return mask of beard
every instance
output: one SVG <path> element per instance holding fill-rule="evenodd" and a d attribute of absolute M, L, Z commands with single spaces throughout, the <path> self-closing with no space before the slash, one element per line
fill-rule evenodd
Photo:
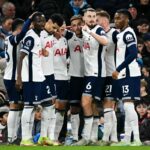
<path fill-rule="evenodd" d="M 91 29 L 93 29 L 96 25 L 96 23 L 95 23 L 91 22 L 93 23 L 88 23 L 87 26 Z"/>

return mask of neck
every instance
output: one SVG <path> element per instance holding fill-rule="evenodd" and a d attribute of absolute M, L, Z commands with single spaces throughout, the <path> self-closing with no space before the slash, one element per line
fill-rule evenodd
<path fill-rule="evenodd" d="M 126 25 L 121 29 L 119 30 L 123 31 L 124 30 L 128 27 L 130 26 L 128 24 Z"/>
<path fill-rule="evenodd" d="M 41 31 L 42 30 L 36 29 L 34 27 L 33 31 L 34 29 L 35 33 L 37 33 L 39 36 Z"/>
<path fill-rule="evenodd" d="M 110 26 L 105 26 L 107 27 L 104 27 L 105 32 L 108 32 L 110 30 Z"/>

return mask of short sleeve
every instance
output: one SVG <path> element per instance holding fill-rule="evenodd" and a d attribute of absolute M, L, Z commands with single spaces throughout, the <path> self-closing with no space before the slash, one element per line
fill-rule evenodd
<path fill-rule="evenodd" d="M 117 34 L 119 33 L 116 29 L 112 34 L 112 39 L 114 43 L 117 43 Z"/>
<path fill-rule="evenodd" d="M 104 29 L 100 27 L 96 30 L 96 34 L 100 35 L 101 36 L 106 36 L 106 34 L 104 30 L 102 30 Z"/>
<path fill-rule="evenodd" d="M 136 41 L 134 36 L 132 32 L 126 32 L 124 35 L 123 39 L 125 43 L 127 46 L 128 47 L 132 46 L 132 45 L 136 44 Z"/>
<path fill-rule="evenodd" d="M 25 54 L 29 54 L 30 53 L 34 46 L 34 39 L 30 36 L 26 37 L 23 41 L 23 42 L 22 46 L 21 51 L 27 53 Z"/>

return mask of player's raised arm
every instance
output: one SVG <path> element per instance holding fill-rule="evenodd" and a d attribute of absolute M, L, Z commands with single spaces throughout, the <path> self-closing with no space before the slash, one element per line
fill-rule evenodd
<path fill-rule="evenodd" d="M 95 38 L 100 44 L 105 46 L 106 45 L 108 44 L 108 40 L 105 34 L 105 31 L 102 30 L 102 28 L 99 28 L 96 33 L 92 32 L 87 25 L 84 25 L 83 28 L 84 32 L 85 31 Z"/>

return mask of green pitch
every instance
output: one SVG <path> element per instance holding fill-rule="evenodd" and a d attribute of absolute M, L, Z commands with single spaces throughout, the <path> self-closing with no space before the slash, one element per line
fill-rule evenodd
<path fill-rule="evenodd" d="M 0 150 L 150 150 L 150 146 L 133 147 L 112 147 L 108 146 L 108 147 L 88 146 L 77 146 L 79 147 L 75 146 L 57 146 L 59 147 L 55 146 L 51 147 L 43 146 L 44 147 L 40 146 L 30 147 L 10 146 L 4 146 L 0 145 Z"/>

